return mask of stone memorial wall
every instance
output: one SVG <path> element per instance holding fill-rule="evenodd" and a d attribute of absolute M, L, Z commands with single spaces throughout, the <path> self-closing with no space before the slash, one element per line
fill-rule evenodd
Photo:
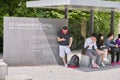
<path fill-rule="evenodd" d="M 14 66 L 31 65 L 45 65 L 62 64 L 62 62 L 58 54 L 58 46 L 57 37 L 57 33 L 63 26 L 68 25 L 68 20 L 64 19 L 56 19 L 32 18 L 13 17 L 4 17 L 4 49 L 3 54 L 4 62 L 5 62 L 10 66 Z"/>

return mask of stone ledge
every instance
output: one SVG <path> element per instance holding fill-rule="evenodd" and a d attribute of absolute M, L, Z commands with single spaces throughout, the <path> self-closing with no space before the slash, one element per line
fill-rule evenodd
<path fill-rule="evenodd" d="M 68 55 L 67 56 L 67 62 L 69 65 L 69 62 L 72 56 L 75 54 L 79 56 L 79 58 L 80 62 L 79 60 L 80 65 L 84 66 L 88 66 L 86 67 L 90 66 L 90 63 L 89 56 L 85 55 L 82 55 L 80 50 L 76 51 L 72 51 L 72 53 Z M 106 65 L 111 64 L 111 55 L 109 53 L 108 58 L 109 62 L 105 62 L 105 64 L 108 64 Z M 96 60 L 96 57 L 93 58 Z"/>
<path fill-rule="evenodd" d="M 5 77 L 5 80 L 31 80 L 33 79 L 29 76 L 25 75 L 9 75 Z"/>
<path fill-rule="evenodd" d="M 8 68 L 6 63 L 2 62 L 0 62 L 0 80 L 4 80 L 6 75 L 8 74 Z"/>

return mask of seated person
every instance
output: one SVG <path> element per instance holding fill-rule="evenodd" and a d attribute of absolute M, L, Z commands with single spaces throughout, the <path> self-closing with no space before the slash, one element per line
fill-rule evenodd
<path fill-rule="evenodd" d="M 97 42 L 96 42 L 98 50 L 97 49 L 97 53 L 101 55 L 102 59 L 101 64 L 104 68 L 106 65 L 104 63 L 104 61 L 107 62 L 109 61 L 107 58 L 108 51 L 104 44 L 104 40 L 102 39 L 104 39 L 103 34 L 99 34 L 97 38 Z"/>
<path fill-rule="evenodd" d="M 105 44 L 107 48 L 107 49 L 111 49 L 111 65 L 114 66 L 117 64 L 119 64 L 120 66 L 119 56 L 120 58 L 120 51 L 117 44 L 115 44 L 114 40 L 113 42 L 114 34 L 113 33 L 109 33 L 107 37 L 109 37 L 105 40 Z M 114 61 L 115 57 L 116 54 L 116 61 Z"/>
<path fill-rule="evenodd" d="M 118 46 L 120 49 L 120 34 L 118 34 L 118 37 L 115 41 L 115 42 Z"/>
<path fill-rule="evenodd" d="M 94 33 L 91 35 L 92 36 L 86 39 L 84 44 L 84 48 L 88 47 L 88 49 L 86 51 L 86 56 L 87 54 L 90 58 L 90 63 L 93 69 L 94 68 L 100 68 L 99 65 L 100 60 L 100 56 L 97 52 L 97 48 L 96 41 L 97 34 L 95 33 Z M 97 58 L 95 62 L 93 58 L 93 57 L 96 56 Z"/>

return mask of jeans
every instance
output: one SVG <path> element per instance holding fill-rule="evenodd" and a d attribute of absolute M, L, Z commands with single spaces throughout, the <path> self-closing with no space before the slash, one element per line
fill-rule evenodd
<path fill-rule="evenodd" d="M 114 48 L 116 47 L 112 48 L 111 49 L 111 63 L 115 62 L 119 62 L 120 53 L 120 49 L 118 48 Z M 115 54 L 116 56 L 116 61 L 114 61 L 115 59 Z"/>
<path fill-rule="evenodd" d="M 93 59 L 95 55 L 96 57 L 96 62 L 99 66 L 101 61 L 101 57 L 95 50 L 89 49 L 86 50 L 86 56 L 87 54 L 90 58 L 90 63 L 92 63 L 92 60 L 95 60 Z"/>

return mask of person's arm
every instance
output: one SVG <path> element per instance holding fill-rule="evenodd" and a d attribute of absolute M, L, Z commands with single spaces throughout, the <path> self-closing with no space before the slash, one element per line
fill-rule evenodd
<path fill-rule="evenodd" d="M 58 32 L 58 34 L 57 41 L 62 42 L 60 41 L 65 41 L 65 39 L 63 37 L 62 39 L 61 32 Z"/>
<path fill-rule="evenodd" d="M 65 39 L 63 38 L 58 37 L 57 40 L 60 41 L 65 41 Z"/>
<path fill-rule="evenodd" d="M 84 44 L 84 48 L 89 47 L 89 43 L 88 39 L 86 39 Z"/>
<path fill-rule="evenodd" d="M 113 44 L 108 40 L 107 39 L 106 44 L 110 47 L 115 47 L 117 46 Z"/>
<path fill-rule="evenodd" d="M 101 48 L 101 44 L 100 43 L 96 43 L 97 47 L 100 48 Z"/>
<path fill-rule="evenodd" d="M 68 47 L 70 48 L 72 44 L 73 40 L 72 36 L 71 38 L 70 36 L 70 41 Z"/>
<path fill-rule="evenodd" d="M 117 43 L 117 38 L 115 41 L 116 45 Z"/>
<path fill-rule="evenodd" d="M 94 48 L 97 49 L 97 46 L 95 41 L 94 44 Z"/>

